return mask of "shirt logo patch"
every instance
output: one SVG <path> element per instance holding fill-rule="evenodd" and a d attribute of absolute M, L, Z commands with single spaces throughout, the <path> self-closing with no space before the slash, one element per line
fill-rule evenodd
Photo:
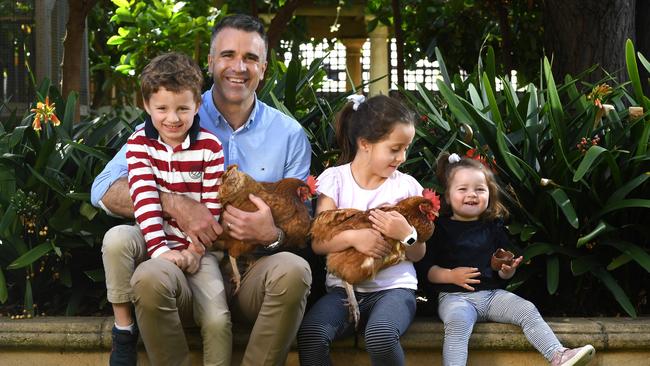
<path fill-rule="evenodd" d="M 199 171 L 193 171 L 189 172 L 189 177 L 194 180 L 197 180 L 201 178 L 203 172 Z"/>

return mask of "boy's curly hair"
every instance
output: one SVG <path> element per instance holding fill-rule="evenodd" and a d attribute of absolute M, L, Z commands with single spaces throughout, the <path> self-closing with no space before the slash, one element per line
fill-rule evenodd
<path fill-rule="evenodd" d="M 192 92 L 197 103 L 200 103 L 202 87 L 204 79 L 201 70 L 194 60 L 184 54 L 176 52 L 170 52 L 155 57 L 143 70 L 140 77 L 142 95 L 145 102 L 162 87 L 172 92 L 177 93 L 187 90 Z"/>
<path fill-rule="evenodd" d="M 457 170 L 462 168 L 479 170 L 484 174 L 488 186 L 489 196 L 488 207 L 480 216 L 480 220 L 493 220 L 499 218 L 506 219 L 509 214 L 507 208 L 501 203 L 500 190 L 492 171 L 479 161 L 466 157 L 461 157 L 460 161 L 453 163 L 449 162 L 450 153 L 444 152 L 439 155 L 437 160 L 436 175 L 437 179 L 443 186 L 445 190 L 445 199 L 442 203 L 441 210 L 441 215 L 451 215 L 451 208 L 449 203 L 448 188 L 448 183 L 450 182 Z"/>

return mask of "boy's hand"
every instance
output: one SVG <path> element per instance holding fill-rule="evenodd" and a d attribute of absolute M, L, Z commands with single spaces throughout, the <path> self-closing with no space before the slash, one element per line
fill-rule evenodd
<path fill-rule="evenodd" d="M 501 268 L 498 273 L 501 278 L 504 279 L 509 279 L 513 277 L 516 271 L 516 268 L 520 265 L 523 260 L 523 256 L 521 256 L 513 260 L 512 264 L 509 266 L 505 264 L 502 264 Z"/>
<path fill-rule="evenodd" d="M 197 272 L 199 268 L 201 255 L 200 255 L 193 251 L 188 249 L 186 249 L 181 251 L 181 255 L 185 256 L 186 262 L 186 267 L 184 271 L 189 274 L 193 274 Z"/>
<path fill-rule="evenodd" d="M 188 265 L 187 261 L 187 257 L 182 254 L 177 250 L 170 250 L 160 254 L 159 258 L 161 258 L 169 261 L 173 263 L 177 266 L 182 270 L 183 270 L 184 272 Z"/>
<path fill-rule="evenodd" d="M 189 250 L 199 255 L 199 256 L 203 256 L 204 255 L 206 250 L 205 246 L 202 245 L 204 244 L 198 243 L 190 242 L 188 249 Z"/>
<path fill-rule="evenodd" d="M 481 280 L 475 279 L 481 275 L 477 268 L 473 267 L 457 267 L 450 270 L 448 274 L 448 282 L 456 285 L 471 291 L 476 289 L 469 284 L 479 284 Z"/>

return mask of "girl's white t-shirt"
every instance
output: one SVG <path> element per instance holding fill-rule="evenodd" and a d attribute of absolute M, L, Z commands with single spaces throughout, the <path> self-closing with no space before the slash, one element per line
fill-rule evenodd
<path fill-rule="evenodd" d="M 364 211 L 370 209 L 388 205 L 393 205 L 405 198 L 422 195 L 423 187 L 410 175 L 396 171 L 381 184 L 378 188 L 370 190 L 361 188 L 356 182 L 352 175 L 350 163 L 326 169 L 318 178 L 318 193 L 323 194 L 331 198 L 339 209 L 352 208 Z M 372 292 L 395 288 L 417 289 L 417 279 L 415 270 L 412 262 L 407 260 L 380 270 L 374 278 L 355 285 L 355 290 L 361 292 Z M 343 287 L 342 280 L 329 272 L 326 279 L 326 287 Z"/>

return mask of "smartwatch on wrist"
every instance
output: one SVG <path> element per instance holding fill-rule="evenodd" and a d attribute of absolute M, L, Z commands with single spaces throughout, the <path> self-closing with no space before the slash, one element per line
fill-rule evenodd
<path fill-rule="evenodd" d="M 278 237 L 277 240 L 263 247 L 267 250 L 275 250 L 280 247 L 284 240 L 285 234 L 283 230 L 279 228 L 277 228 Z"/>
<path fill-rule="evenodd" d="M 408 236 L 401 240 L 401 243 L 405 245 L 406 246 L 411 246 L 417 242 L 417 233 L 416 229 L 412 226 L 411 225 L 412 231 Z"/>

